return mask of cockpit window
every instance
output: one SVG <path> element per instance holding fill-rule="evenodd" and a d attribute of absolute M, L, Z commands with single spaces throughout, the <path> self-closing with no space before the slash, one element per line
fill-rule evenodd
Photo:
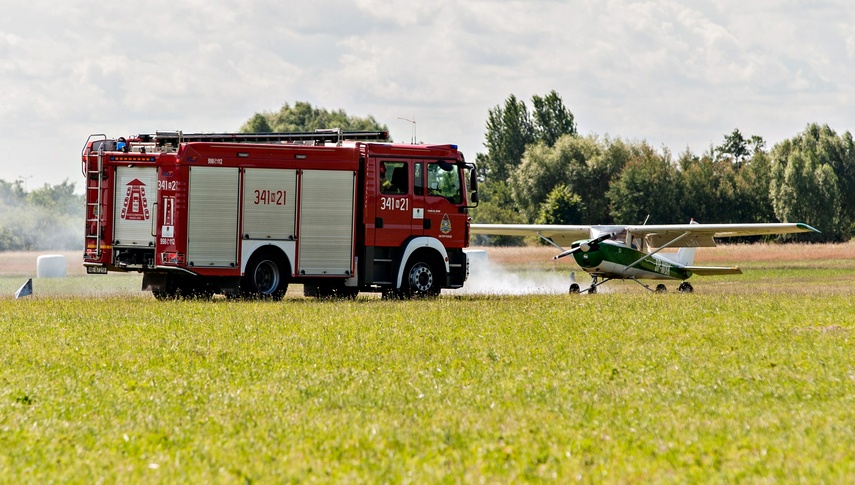
<path fill-rule="evenodd" d="M 625 242 L 627 237 L 627 230 L 622 226 L 595 226 L 591 228 L 591 238 L 593 239 L 608 234 L 612 235 L 611 240 L 618 242 Z"/>

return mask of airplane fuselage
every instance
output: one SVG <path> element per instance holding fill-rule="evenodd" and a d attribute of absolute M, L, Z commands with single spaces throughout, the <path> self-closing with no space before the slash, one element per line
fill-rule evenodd
<path fill-rule="evenodd" d="M 687 279 L 692 275 L 691 271 L 684 269 L 677 263 L 666 258 L 640 251 L 620 242 L 604 241 L 591 246 L 587 251 L 583 249 L 573 253 L 575 261 L 583 270 L 592 275 L 600 277 L 617 279 L 626 278 L 683 280 Z M 585 244 L 588 240 L 573 242 L 573 247 Z M 642 260 L 634 265 L 638 260 Z"/>

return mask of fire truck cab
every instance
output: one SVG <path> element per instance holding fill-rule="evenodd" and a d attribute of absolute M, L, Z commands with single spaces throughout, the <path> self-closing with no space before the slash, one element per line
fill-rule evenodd
<path fill-rule="evenodd" d="M 407 145 L 376 142 L 387 133 L 326 131 L 282 134 L 207 134 L 187 135 L 177 132 L 113 139 L 100 135 L 91 135 L 81 155 L 87 183 L 86 253 L 83 261 L 89 273 L 103 274 L 109 271 L 142 271 L 143 287 L 159 298 L 220 293 L 235 296 L 281 298 L 290 283 L 301 283 L 308 296 L 354 296 L 361 291 L 380 291 L 386 296 L 438 295 L 442 288 L 462 288 L 468 272 L 465 249 L 469 241 L 469 208 L 477 204 L 477 182 L 474 165 L 467 163 L 455 145 Z"/>

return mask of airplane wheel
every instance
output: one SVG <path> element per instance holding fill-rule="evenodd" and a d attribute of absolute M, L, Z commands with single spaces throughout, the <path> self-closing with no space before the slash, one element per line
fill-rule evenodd
<path fill-rule="evenodd" d="M 682 282 L 678 288 L 678 291 L 684 293 L 691 293 L 693 292 L 693 288 L 691 284 L 687 282 Z"/>
<path fill-rule="evenodd" d="M 589 294 L 596 294 L 597 292 L 597 287 L 595 286 L 591 286 L 588 291 Z"/>
<path fill-rule="evenodd" d="M 572 285 L 571 283 L 569 290 L 569 294 L 576 294 L 580 293 L 580 287 L 578 284 L 574 283 Z"/>
<path fill-rule="evenodd" d="M 665 285 L 663 284 L 658 284 L 656 287 L 655 292 L 658 293 L 666 293 L 667 291 L 667 289 Z"/>

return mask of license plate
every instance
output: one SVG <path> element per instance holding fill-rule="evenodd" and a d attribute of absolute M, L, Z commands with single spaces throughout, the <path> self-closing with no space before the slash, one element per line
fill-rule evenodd
<path fill-rule="evenodd" d="M 107 267 L 105 266 L 87 266 L 86 269 L 87 274 L 107 274 Z"/>

